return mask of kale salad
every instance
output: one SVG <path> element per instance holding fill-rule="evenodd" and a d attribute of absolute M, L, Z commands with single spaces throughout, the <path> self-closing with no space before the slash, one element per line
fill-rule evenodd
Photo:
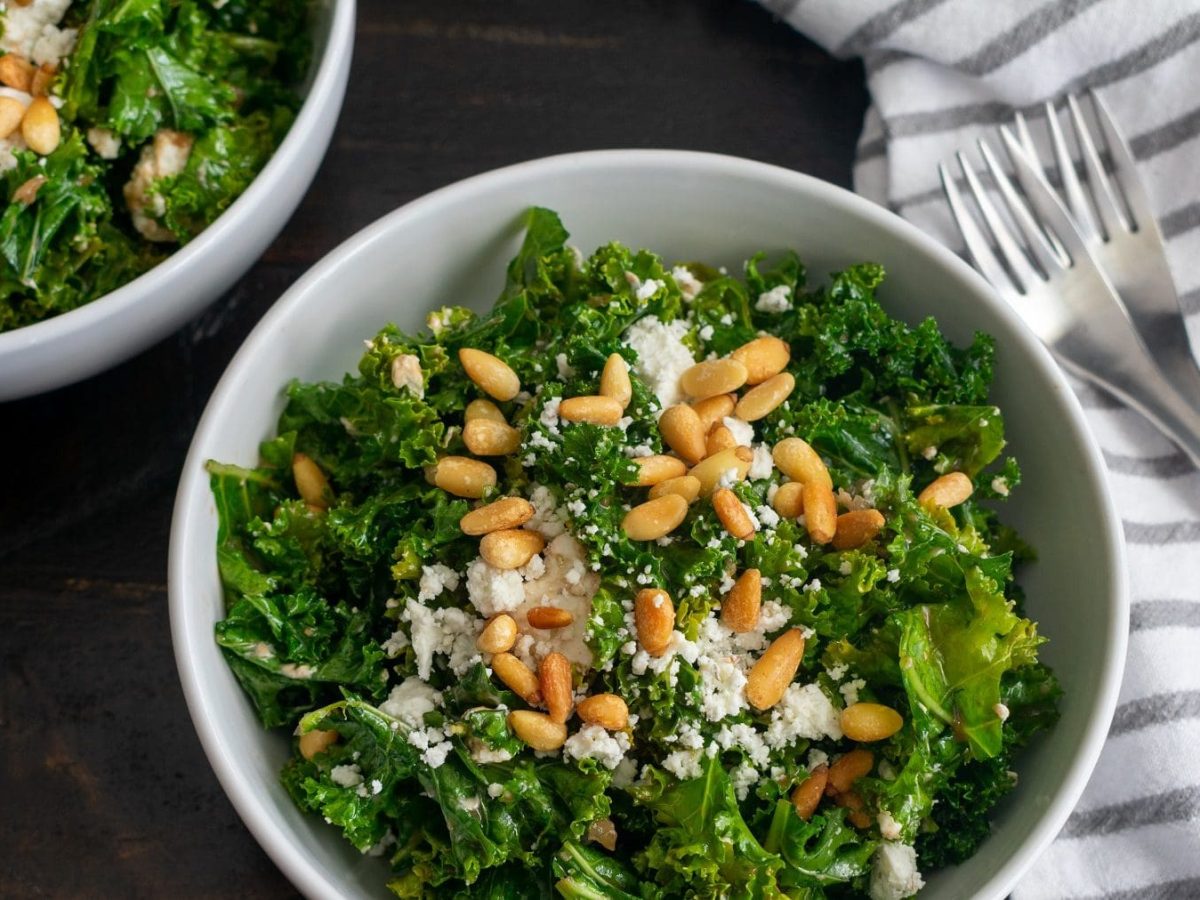
<path fill-rule="evenodd" d="M 8 202 L 0 223 L 0 332 L 22 327 L 74 309 L 118 288 L 164 260 L 173 249 L 198 235 L 238 198 L 270 158 L 288 130 L 302 99 L 297 91 L 310 63 L 309 0 L 9 0 L 0 7 L 0 172 Z"/>
<path fill-rule="evenodd" d="M 885 274 L 877 264 L 858 264 L 811 286 L 798 256 L 752 257 L 738 276 L 697 263 L 669 266 L 653 253 L 610 243 L 584 258 L 553 211 L 535 208 L 496 305 L 483 316 L 454 305 L 432 312 L 421 335 L 387 327 L 368 342 L 357 372 L 338 383 L 291 383 L 275 438 L 263 443 L 257 468 L 208 463 L 219 517 L 218 561 L 228 607 L 215 638 L 265 726 L 291 732 L 294 750 L 281 778 L 296 803 L 338 830 L 361 853 L 378 857 L 397 896 L 628 898 L 711 897 L 911 897 L 929 871 L 967 859 L 988 835 L 991 808 L 1016 785 L 1013 759 L 1034 734 L 1054 724 L 1060 688 L 1037 656 L 1042 639 L 1024 612 L 1013 570 L 1033 553 L 993 510 L 1020 483 L 1017 462 L 1005 456 L 1002 412 L 988 402 L 994 344 L 982 333 L 965 349 L 947 343 L 931 319 L 912 327 L 889 317 L 874 296 Z"/>

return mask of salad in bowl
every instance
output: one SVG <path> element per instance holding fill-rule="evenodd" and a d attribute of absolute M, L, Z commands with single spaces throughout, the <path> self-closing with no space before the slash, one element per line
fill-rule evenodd
<path fill-rule="evenodd" d="M 293 799 L 391 871 L 380 876 L 397 896 L 584 897 L 912 897 L 926 872 L 967 859 L 988 835 L 988 811 L 1016 785 L 1012 759 L 1057 717 L 1058 684 L 1037 653 L 1043 639 L 1025 614 L 1014 571 L 1034 553 L 994 510 L 1021 482 L 1017 461 L 1005 456 L 1003 413 L 988 401 L 993 345 L 985 334 L 961 349 L 945 340 L 932 319 L 912 327 L 888 316 L 874 297 L 883 269 L 859 263 L 811 286 L 798 256 L 754 257 L 736 274 L 607 243 L 585 258 L 553 212 L 534 208 L 497 304 L 484 316 L 453 305 L 432 312 L 421 335 L 387 327 L 368 341 L 357 372 L 339 382 L 291 383 L 275 437 L 263 443 L 256 468 L 208 462 L 220 524 L 216 554 L 227 605 L 215 639 L 264 726 L 293 732 L 293 752 L 280 777 Z"/>

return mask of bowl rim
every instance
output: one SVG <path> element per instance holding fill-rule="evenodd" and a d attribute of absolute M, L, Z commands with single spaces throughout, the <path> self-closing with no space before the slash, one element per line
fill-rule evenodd
<path fill-rule="evenodd" d="M 421 217 L 469 196 L 536 173 L 568 172 L 585 168 L 612 171 L 645 168 L 668 168 L 675 174 L 744 176 L 820 198 L 919 248 L 955 276 L 973 284 L 979 299 L 1013 327 L 1029 359 L 1065 397 L 1068 420 L 1062 423 L 1084 449 L 1080 463 L 1089 482 L 1097 486 L 1107 558 L 1112 561 L 1112 623 L 1107 639 L 1111 651 L 1098 683 L 1093 707 L 1066 775 L 1038 821 L 1013 854 L 977 890 L 975 898 L 1004 898 L 1057 834 L 1076 805 L 1099 758 L 1118 699 L 1126 657 L 1129 614 L 1129 583 L 1124 535 L 1099 447 L 1087 426 L 1081 405 L 1046 348 L 975 270 L 939 242 L 899 216 L 847 190 L 801 172 L 745 158 L 691 150 L 608 149 L 570 153 L 534 159 L 471 176 L 418 197 L 364 227 L 321 258 L 280 297 L 248 335 L 219 380 L 200 419 L 183 468 L 172 520 L 168 571 L 169 609 L 176 660 L 189 711 L 205 752 L 227 796 L 252 834 L 288 879 L 306 896 L 330 900 L 342 896 L 339 888 L 271 824 L 266 805 L 245 776 L 221 729 L 220 711 L 211 705 L 192 652 L 184 615 L 189 568 L 199 562 L 186 554 L 194 528 L 200 527 L 199 498 L 205 498 L 204 453 L 261 347 L 309 291 L 408 219 Z M 210 556 L 201 564 L 216 565 Z"/>
<path fill-rule="evenodd" d="M 331 105 L 339 105 L 339 84 L 340 54 L 352 52 L 354 38 L 357 0 L 331 0 L 333 8 L 323 50 L 298 114 L 278 147 L 244 192 L 215 220 L 196 237 L 157 265 L 116 289 L 74 309 L 35 323 L 0 333 L 0 358 L 75 337 L 159 294 L 179 275 L 201 268 L 206 254 L 236 230 L 252 226 L 260 201 L 270 194 L 295 166 L 308 137 Z"/>

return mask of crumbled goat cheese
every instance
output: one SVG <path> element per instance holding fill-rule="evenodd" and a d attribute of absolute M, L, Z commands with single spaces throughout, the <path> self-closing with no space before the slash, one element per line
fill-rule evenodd
<path fill-rule="evenodd" d="M 410 676 L 392 689 L 388 697 L 379 707 L 380 711 L 407 724 L 411 728 L 422 727 L 425 714 L 438 708 L 442 702 L 442 694 L 416 676 Z"/>
<path fill-rule="evenodd" d="M 631 746 L 628 734 L 624 732 L 618 732 L 611 734 L 599 725 L 586 725 L 568 739 L 564 745 L 564 753 L 578 760 L 589 758 L 596 760 L 607 769 L 612 770 L 616 769 Z"/>
<path fill-rule="evenodd" d="M 419 359 L 413 354 L 400 354 L 393 359 L 390 371 L 391 382 L 398 389 L 407 389 L 418 398 L 424 398 L 424 380 Z"/>
<path fill-rule="evenodd" d="M 1010 487 L 1007 478 L 1003 476 L 995 476 L 991 482 L 991 489 L 997 494 L 1003 497 L 1007 497 L 1010 492 Z"/>
<path fill-rule="evenodd" d="M 113 132 L 106 128 L 96 126 L 89 128 L 86 134 L 87 141 L 101 158 L 108 160 L 116 159 L 119 154 L 121 143 L 121 139 Z"/>
<path fill-rule="evenodd" d="M 26 57 L 38 66 L 44 63 L 57 67 L 65 56 L 69 55 L 73 48 L 76 35 L 76 29 L 61 29 L 57 28 L 71 4 L 71 0 L 36 0 L 22 4 L 11 1 L 4 5 L 3 16 L 3 32 L 0 36 L 0 50 Z"/>
<path fill-rule="evenodd" d="M 706 342 L 711 340 L 714 334 L 714 327 L 710 324 L 706 324 L 699 329 L 697 333 L 700 339 Z"/>
<path fill-rule="evenodd" d="M 723 424 L 729 429 L 738 445 L 749 447 L 752 445 L 754 437 L 754 430 L 752 424 L 739 418 L 731 416 L 723 417 Z"/>
<path fill-rule="evenodd" d="M 774 470 L 774 462 L 770 446 L 764 444 L 759 444 L 753 448 L 753 457 L 746 476 L 752 481 L 763 480 L 771 477 Z"/>
<path fill-rule="evenodd" d="M 424 762 L 432 768 L 437 768 L 443 765 L 449 754 L 453 749 L 453 745 L 446 737 L 445 732 L 438 728 L 429 727 L 422 729 L 415 729 L 408 734 L 408 743 L 417 749 L 423 751 L 421 757 Z"/>
<path fill-rule="evenodd" d="M 917 866 L 915 849 L 911 845 L 890 841 L 884 841 L 875 852 L 870 876 L 869 893 L 871 900 L 902 900 L 915 894 L 925 885 Z"/>
<path fill-rule="evenodd" d="M 994 712 L 1001 722 L 1006 721 L 1010 715 L 1010 710 L 1004 703 L 998 703 L 993 706 Z"/>
<path fill-rule="evenodd" d="M 697 749 L 686 749 L 671 752 L 662 760 L 662 768 L 674 775 L 681 780 L 686 780 L 698 777 L 701 772 L 702 752 Z"/>
<path fill-rule="evenodd" d="M 731 781 L 734 788 L 736 797 L 740 801 L 745 800 L 750 790 L 760 779 L 758 771 L 747 764 L 743 763 L 734 769 L 730 774 Z"/>
<path fill-rule="evenodd" d="M 523 631 L 528 631 L 533 640 L 513 650 L 520 658 L 524 652 L 523 661 L 535 668 L 538 661 L 551 652 L 560 652 L 572 662 L 586 669 L 592 665 L 592 653 L 586 642 L 587 625 L 591 615 L 591 601 L 599 587 L 599 576 L 588 567 L 585 549 L 570 534 L 560 534 L 549 543 L 543 552 L 542 561 L 528 572 L 522 588 L 522 600 L 512 612 Z M 570 612 L 574 620 L 570 625 L 560 629 L 546 630 L 527 628 L 527 614 L 530 609 L 543 605 L 552 605 Z"/>
<path fill-rule="evenodd" d="M 636 287 L 635 294 L 636 298 L 640 301 L 645 301 L 649 299 L 663 287 L 663 282 L 653 279 L 648 279 Z"/>
<path fill-rule="evenodd" d="M 454 591 L 459 587 L 460 577 L 458 573 L 443 564 L 435 564 L 431 566 L 423 566 L 419 586 L 418 599 L 422 602 L 434 599 L 444 591 Z"/>
<path fill-rule="evenodd" d="M 447 655 L 451 670 L 457 675 L 462 675 L 481 658 L 475 646 L 475 641 L 483 623 L 463 610 L 456 607 L 431 610 L 416 600 L 408 599 L 402 618 L 410 623 L 410 635 L 420 678 L 427 682 L 431 674 L 433 657 L 438 653 Z"/>
<path fill-rule="evenodd" d="M 498 783 L 492 783 L 488 785 L 487 792 L 490 798 L 497 799 L 501 797 L 504 793 L 504 786 Z"/>
<path fill-rule="evenodd" d="M 316 670 L 312 665 L 303 664 L 285 663 L 280 666 L 279 672 L 286 677 L 297 680 L 306 680 L 311 678 Z"/>
<path fill-rule="evenodd" d="M 760 505 L 754 509 L 754 517 L 763 529 L 774 529 L 780 522 L 780 517 L 776 511 L 771 507 L 767 505 Z"/>
<path fill-rule="evenodd" d="M 892 568 L 887 571 L 886 576 L 886 580 L 890 583 L 898 583 L 900 580 L 900 572 L 898 568 Z"/>
<path fill-rule="evenodd" d="M 502 763 L 512 759 L 513 754 L 504 748 L 496 749 L 477 739 L 472 739 L 470 743 L 470 754 L 473 761 L 480 764 L 491 763 Z"/>
<path fill-rule="evenodd" d="M 791 305 L 790 301 L 791 289 L 786 285 L 780 285 L 759 295 L 754 307 L 759 311 L 780 313 L 788 310 Z"/>
<path fill-rule="evenodd" d="M 575 375 L 575 371 L 573 367 L 569 365 L 566 353 L 558 353 L 555 358 L 558 375 L 561 380 L 565 381 Z"/>
<path fill-rule="evenodd" d="M 468 566 L 466 577 L 467 590 L 470 601 L 483 616 L 490 617 L 502 612 L 510 612 L 518 608 L 525 599 L 524 584 L 520 573 L 514 570 L 504 570 L 493 567 L 480 556 Z"/>
<path fill-rule="evenodd" d="M 689 301 L 693 300 L 703 287 L 703 283 L 687 268 L 680 266 L 676 266 L 671 271 L 671 275 L 685 300 Z"/>
<path fill-rule="evenodd" d="M 155 133 L 153 140 L 144 146 L 129 180 L 123 187 L 124 197 L 137 231 L 148 240 L 156 242 L 174 242 L 178 237 L 160 222 L 166 211 L 165 199 L 152 188 L 159 179 L 178 174 L 184 170 L 189 157 L 194 139 L 188 134 L 164 128 Z"/>
<path fill-rule="evenodd" d="M 332 768 L 330 772 L 330 778 L 337 785 L 344 788 L 350 788 L 358 785 L 363 782 L 363 778 L 360 767 L 356 764 L 349 764 L 347 765 L 339 765 Z"/>
<path fill-rule="evenodd" d="M 924 459 L 931 461 L 936 458 L 938 451 L 937 445 L 929 445 L 922 450 L 921 454 Z"/>
<path fill-rule="evenodd" d="M 611 785 L 618 788 L 625 788 L 630 786 L 635 779 L 637 772 L 637 766 L 635 761 L 630 758 L 626 757 L 622 759 L 613 772 Z"/>
<path fill-rule="evenodd" d="M 896 841 L 900 839 L 902 834 L 901 828 L 899 824 L 889 812 L 883 810 L 878 813 L 877 820 L 881 834 L 886 840 L 892 841 Z"/>
<path fill-rule="evenodd" d="M 665 324 L 655 316 L 648 316 L 632 324 L 624 335 L 624 344 L 636 352 L 637 358 L 633 366 L 634 372 L 658 398 L 661 408 L 665 409 L 679 402 L 682 397 L 679 386 L 681 374 L 695 363 L 692 353 L 682 341 L 689 329 L 689 323 L 681 318 Z"/>
<path fill-rule="evenodd" d="M 815 740 L 827 737 L 838 740 L 843 736 L 838 712 L 819 686 L 814 683 L 803 685 L 793 683 L 787 688 L 782 699 L 771 711 L 771 720 L 766 733 L 767 742 L 771 747 L 780 748 L 790 745 L 800 738 Z"/>
<path fill-rule="evenodd" d="M 529 500 L 534 509 L 534 514 L 524 527 L 537 532 L 547 540 L 552 540 L 566 531 L 566 513 L 558 507 L 553 492 L 545 486 L 538 484 L 532 484 Z"/>
<path fill-rule="evenodd" d="M 827 765 L 829 761 L 828 754 L 818 748 L 814 748 L 809 751 L 806 762 L 806 767 L 810 772 L 822 765 Z"/>
<path fill-rule="evenodd" d="M 845 706 L 850 706 L 859 702 L 859 691 L 867 685 L 864 679 L 858 678 L 839 685 L 839 690 L 844 700 Z"/>

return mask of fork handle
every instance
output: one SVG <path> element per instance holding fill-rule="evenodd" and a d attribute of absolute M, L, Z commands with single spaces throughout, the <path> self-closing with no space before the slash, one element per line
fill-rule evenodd
<path fill-rule="evenodd" d="M 1103 379 L 1064 360 L 1065 364 L 1079 375 L 1093 382 L 1139 412 L 1177 445 L 1189 458 L 1194 465 L 1200 468 L 1200 412 L 1194 403 L 1184 396 L 1144 352 L 1125 355 L 1121 367 L 1108 370 Z"/>

